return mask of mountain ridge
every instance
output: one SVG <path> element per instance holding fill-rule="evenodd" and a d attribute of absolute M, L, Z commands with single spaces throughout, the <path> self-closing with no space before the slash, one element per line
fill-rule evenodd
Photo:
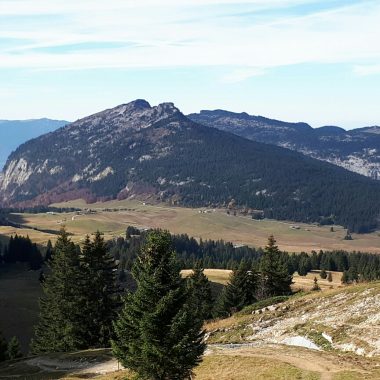
<path fill-rule="evenodd" d="M 332 165 L 318 161 L 291 150 L 257 142 L 192 121 L 170 102 L 151 107 L 148 102 L 140 99 L 83 118 L 57 130 L 26 142 L 10 155 L 0 181 L 0 194 L 4 205 L 26 206 L 51 203 L 83 197 L 89 202 L 106 199 L 140 197 L 188 206 L 233 207 L 262 210 L 267 217 L 308 222 L 326 220 L 348 226 L 352 231 L 363 232 L 376 228 L 380 211 L 380 184 Z"/>
<path fill-rule="evenodd" d="M 297 151 L 305 155 L 340 166 L 346 169 L 371 178 L 380 180 L 380 126 L 371 126 L 349 130 L 334 126 L 324 126 L 317 128 L 312 128 L 309 124 L 300 122 L 296 123 L 288 122 L 242 113 L 238 113 L 222 110 L 204 110 L 187 116 L 193 121 L 247 138 L 251 140 L 280 146 Z"/>

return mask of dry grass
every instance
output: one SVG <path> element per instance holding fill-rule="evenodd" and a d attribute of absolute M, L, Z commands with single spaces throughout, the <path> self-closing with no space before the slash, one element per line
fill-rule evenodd
<path fill-rule="evenodd" d="M 319 379 L 318 373 L 301 369 L 286 363 L 266 357 L 245 356 L 239 355 L 214 355 L 212 356 L 206 356 L 203 362 L 195 371 L 196 379 L 203 380 L 231 380 L 276 379 L 295 379 L 314 380 Z"/>
<path fill-rule="evenodd" d="M 326 279 L 322 279 L 320 276 L 320 270 L 314 270 L 310 272 L 305 276 L 299 276 L 297 272 L 293 276 L 293 280 L 294 284 L 292 286 L 294 290 L 304 290 L 306 291 L 311 290 L 314 284 L 314 278 L 316 277 L 318 281 L 318 285 L 319 285 L 322 291 L 332 289 L 345 287 L 341 282 L 342 272 L 335 272 L 331 271 L 332 277 L 332 282 L 330 282 Z"/>
<path fill-rule="evenodd" d="M 301 276 L 296 273 L 293 276 L 293 290 L 301 290 L 310 291 L 314 284 L 314 278 L 317 277 L 318 283 L 322 291 L 338 288 L 344 287 L 341 283 L 342 272 L 331 272 L 333 281 L 331 283 L 326 279 L 321 279 L 319 270 L 313 270 L 305 276 Z M 205 269 L 204 272 L 210 281 L 224 285 L 226 285 L 229 280 L 232 270 L 214 269 Z M 192 270 L 184 270 L 180 273 L 185 277 L 189 276 L 192 272 Z"/>
<path fill-rule="evenodd" d="M 231 270 L 215 269 L 205 269 L 204 272 L 205 274 L 211 282 L 220 283 L 218 284 L 226 285 L 232 272 Z M 183 277 L 188 277 L 192 272 L 192 270 L 182 270 L 181 272 Z"/>
<path fill-rule="evenodd" d="M 248 217 L 227 215 L 224 210 L 212 210 L 208 213 L 201 213 L 202 209 L 194 209 L 179 207 L 171 207 L 163 204 L 153 205 L 147 204 L 134 200 L 112 201 L 87 205 L 82 199 L 53 205 L 59 207 L 67 207 L 90 208 L 97 211 L 97 214 L 83 215 L 74 217 L 75 213 L 51 215 L 43 214 L 24 214 L 15 216 L 16 221 L 32 227 L 57 230 L 64 224 L 70 232 L 74 234 L 73 241 L 80 241 L 86 233 L 91 233 L 101 229 L 107 238 L 124 235 L 125 230 L 128 225 L 133 225 L 142 228 L 160 228 L 167 229 L 174 233 L 186 233 L 199 239 L 218 239 L 222 238 L 226 241 L 231 241 L 236 244 L 245 244 L 258 247 L 265 245 L 269 235 L 274 234 L 278 241 L 280 248 L 292 252 L 297 252 L 324 249 L 324 250 L 341 249 L 352 251 L 357 250 L 372 252 L 380 252 L 380 237 L 379 232 L 362 235 L 353 234 L 354 241 L 344 241 L 345 230 L 341 227 L 335 226 L 335 232 L 330 232 L 330 226 L 321 226 L 298 223 L 299 229 L 291 229 L 294 223 L 270 220 L 256 221 Z M 37 231 L 29 230 L 30 236 L 40 242 L 46 242 L 49 236 L 54 241 L 55 235 L 48 236 Z M 9 235 L 13 232 L 7 227 L 0 227 L 0 232 Z"/>

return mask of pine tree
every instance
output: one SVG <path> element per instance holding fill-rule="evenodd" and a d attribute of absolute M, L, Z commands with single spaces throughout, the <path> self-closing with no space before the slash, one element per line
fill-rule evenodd
<path fill-rule="evenodd" d="M 55 245 L 54 254 L 49 264 L 50 268 L 50 272 L 47 276 L 43 284 L 43 295 L 40 300 L 40 318 L 35 330 L 35 337 L 32 342 L 31 348 L 33 353 L 54 352 L 65 352 L 83 348 L 83 342 L 80 341 L 79 332 L 81 327 L 79 323 L 80 319 L 79 315 L 81 311 L 79 302 L 81 297 L 80 281 L 81 277 L 78 250 L 74 244 L 70 240 L 66 231 L 62 230 Z"/>
<path fill-rule="evenodd" d="M 7 360 L 8 360 L 8 345 L 0 330 L 0 362 Z"/>
<path fill-rule="evenodd" d="M 262 287 L 262 295 L 264 298 L 282 295 L 287 295 L 291 293 L 292 276 L 288 272 L 286 265 L 281 260 L 281 253 L 276 245 L 276 241 L 272 235 L 268 238 L 268 243 L 265 249 L 260 264 L 260 271 Z"/>
<path fill-rule="evenodd" d="M 353 240 L 352 236 L 349 229 L 347 229 L 346 234 L 344 238 L 344 240 Z"/>
<path fill-rule="evenodd" d="M 314 291 L 319 291 L 321 290 L 318 283 L 317 277 L 314 277 L 314 281 L 313 279 L 314 283 L 313 286 L 311 290 Z"/>
<path fill-rule="evenodd" d="M 326 270 L 324 269 L 323 268 L 320 272 L 320 276 L 322 279 L 326 279 L 328 275 L 327 274 Z"/>
<path fill-rule="evenodd" d="M 350 279 L 348 271 L 343 271 L 342 277 L 341 278 L 341 282 L 344 284 L 348 284 L 350 283 Z"/>
<path fill-rule="evenodd" d="M 205 348 L 203 341 L 204 334 L 201 330 L 202 322 L 197 316 L 191 304 L 191 298 L 188 293 L 185 280 L 181 278 L 179 269 L 174 253 L 171 248 L 171 241 L 170 234 L 166 232 L 154 231 L 149 234 L 145 245 L 135 263 L 132 273 L 137 283 L 137 289 L 135 293 L 128 293 L 125 299 L 125 305 L 115 325 L 116 338 L 112 343 L 114 355 L 119 359 L 124 366 L 136 372 L 140 378 L 156 380 L 177 380 L 189 378 L 193 369 L 200 361 Z"/>
<path fill-rule="evenodd" d="M 12 337 L 8 344 L 7 353 L 8 358 L 12 360 L 15 359 L 21 358 L 23 356 L 21 350 L 20 345 L 18 340 L 15 336 L 13 337 Z"/>
<path fill-rule="evenodd" d="M 51 260 L 53 253 L 53 246 L 50 239 L 49 239 L 47 243 L 47 245 L 45 255 L 45 261 L 49 262 Z"/>
<path fill-rule="evenodd" d="M 308 259 L 303 257 L 302 257 L 299 262 L 298 270 L 298 274 L 301 276 L 306 276 L 309 270 L 308 263 Z"/>
<path fill-rule="evenodd" d="M 226 316 L 240 310 L 245 306 L 252 304 L 256 301 L 256 287 L 257 285 L 255 272 L 251 269 L 246 261 L 242 260 L 237 270 L 234 270 L 228 283 L 221 294 L 217 307 L 217 316 Z"/>
<path fill-rule="evenodd" d="M 328 272 L 328 274 L 327 278 L 328 282 L 332 282 L 333 280 L 331 272 Z"/>
<path fill-rule="evenodd" d="M 97 232 L 92 243 L 87 235 L 83 247 L 81 259 L 82 268 L 81 285 L 83 295 L 81 299 L 82 304 L 81 307 L 83 320 L 81 324 L 82 340 L 87 348 L 109 347 L 113 329 L 112 323 L 115 318 L 118 305 L 118 299 L 117 295 L 118 291 L 116 284 L 116 265 L 114 259 L 108 252 L 103 238 L 99 232 Z"/>
<path fill-rule="evenodd" d="M 202 321 L 211 318 L 211 314 L 213 306 L 213 299 L 211 291 L 211 286 L 210 282 L 204 273 L 204 270 L 200 261 L 197 261 L 193 269 L 193 273 L 191 275 L 188 279 L 188 285 L 190 292 L 192 296 L 192 303 Z"/>
<path fill-rule="evenodd" d="M 41 254 L 36 244 L 33 244 L 29 253 L 29 266 L 31 270 L 36 270 L 41 269 L 42 263 L 43 263 L 43 259 Z"/>

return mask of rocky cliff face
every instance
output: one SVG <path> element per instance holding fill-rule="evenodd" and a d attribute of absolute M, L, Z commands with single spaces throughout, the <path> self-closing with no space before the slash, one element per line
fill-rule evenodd
<path fill-rule="evenodd" d="M 315 129 L 304 123 L 288 123 L 257 116 L 252 116 L 245 113 L 235 113 L 219 110 L 213 111 L 202 111 L 198 114 L 190 114 L 189 118 L 199 123 L 236 134 L 249 139 L 279 146 L 298 151 L 308 156 L 340 166 L 346 169 L 374 179 L 380 180 L 380 127 L 376 126 L 346 131 L 340 127 L 328 126 Z"/>
<path fill-rule="evenodd" d="M 170 122 L 170 116 L 182 116 L 172 103 L 165 103 L 153 108 L 145 100 L 137 100 L 132 102 L 89 116 L 52 133 L 47 134 L 20 146 L 9 158 L 3 171 L 0 184 L 0 190 L 4 197 L 4 201 L 16 199 L 25 200 L 44 195 L 51 190 L 65 193 L 82 188 L 84 183 L 95 183 L 115 174 L 115 169 L 109 164 L 118 160 L 118 166 L 121 161 L 131 158 L 140 161 L 149 160 L 165 152 L 160 152 L 159 143 L 156 148 L 154 154 L 135 157 L 134 153 L 138 151 L 138 147 L 149 142 L 138 141 L 142 130 L 146 129 L 164 119 L 168 121 L 168 127 L 175 128 L 175 122 Z M 155 140 L 154 132 L 150 137 L 151 143 Z M 171 133 L 169 129 L 165 133 Z"/>

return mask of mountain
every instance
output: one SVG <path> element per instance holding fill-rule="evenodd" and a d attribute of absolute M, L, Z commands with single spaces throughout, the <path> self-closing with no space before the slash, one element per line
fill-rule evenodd
<path fill-rule="evenodd" d="M 5 164 L 6 160 L 10 153 L 14 150 L 21 144 L 31 139 L 51 131 L 52 131 L 69 123 L 66 121 L 54 120 L 43 118 L 44 119 L 26 120 L 0 120 L 0 170 Z"/>
<path fill-rule="evenodd" d="M 349 170 L 372 178 L 380 180 L 380 126 L 361 128 L 347 131 L 339 127 L 333 126 L 326 126 L 315 129 L 305 123 L 289 123 L 257 116 L 252 116 L 245 113 L 235 113 L 221 110 L 209 111 L 205 110 L 188 116 L 193 121 L 241 136 L 252 140 L 280 146 L 298 151 L 308 156 L 337 165 Z"/>
<path fill-rule="evenodd" d="M 57 130 L 26 142 L 10 155 L 5 166 L 0 183 L 0 197 L 3 205 L 27 206 L 79 198 L 89 201 L 132 197 L 149 198 L 189 206 L 225 206 L 264 210 L 266 217 L 299 221 L 333 221 L 348 227 L 353 231 L 364 232 L 377 227 L 380 210 L 380 183 L 329 164 L 310 158 L 291 150 L 250 140 L 196 123 L 185 116 L 171 103 L 165 103 L 152 107 L 145 100 L 137 100 L 81 119 Z"/>

